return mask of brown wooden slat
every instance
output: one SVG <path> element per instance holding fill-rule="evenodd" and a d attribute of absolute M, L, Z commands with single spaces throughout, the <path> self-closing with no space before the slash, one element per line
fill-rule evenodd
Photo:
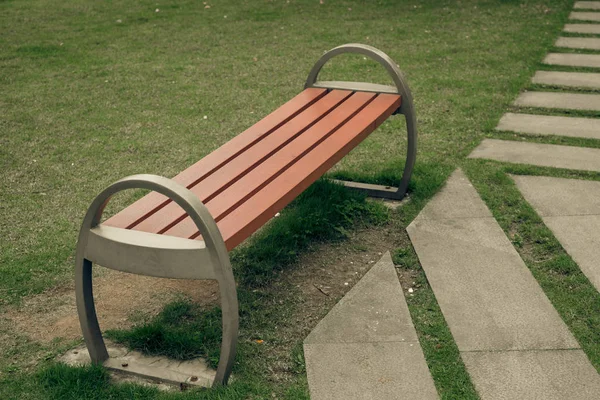
<path fill-rule="evenodd" d="M 234 248 L 265 223 L 334 165 L 365 138 L 400 106 L 401 101 L 400 96 L 395 95 L 381 94 L 358 114 L 342 127 L 330 136 L 294 165 L 276 178 L 218 223 L 222 235 L 229 250 Z"/>
<path fill-rule="evenodd" d="M 353 93 L 348 91 L 337 91 L 327 94 L 287 123 L 260 141 L 201 181 L 195 186 L 190 189 L 201 201 L 205 203 L 235 182 L 307 129 L 327 115 Z M 133 229 L 153 233 L 162 233 L 186 217 L 185 212 L 175 203 L 170 203 L 133 227 Z"/>
<path fill-rule="evenodd" d="M 193 186 L 199 181 L 204 178 L 251 146 L 283 125 L 320 99 L 328 92 L 323 89 L 314 89 L 310 88 L 305 90 L 245 131 L 235 137 L 213 152 L 209 154 L 173 178 L 177 182 L 189 188 Z M 123 228 L 130 228 L 169 203 L 169 199 L 158 193 L 152 192 L 145 196 L 106 221 L 106 225 Z"/>
<path fill-rule="evenodd" d="M 362 93 L 355 94 L 332 112 L 324 118 L 290 142 L 290 143 L 211 200 L 205 204 L 216 221 L 220 220 L 288 168 L 293 168 L 293 164 L 347 122 L 375 98 L 376 93 Z M 186 216 L 183 220 L 168 230 L 163 234 L 181 237 L 192 237 L 197 234 L 197 229 L 192 219 Z"/>

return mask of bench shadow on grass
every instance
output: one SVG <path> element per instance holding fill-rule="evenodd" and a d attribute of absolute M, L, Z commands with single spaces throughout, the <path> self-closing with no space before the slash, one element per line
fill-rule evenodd
<path fill-rule="evenodd" d="M 364 195 L 351 191 L 326 179 L 321 179 L 310 187 L 247 242 L 230 254 L 238 286 L 238 295 L 240 306 L 240 336 L 268 337 L 276 335 L 274 324 L 288 315 L 295 305 L 273 301 L 272 294 L 266 291 L 283 271 L 293 269 L 300 255 L 307 254 L 316 244 L 344 240 L 354 228 L 380 225 L 389 221 L 389 211 L 381 203 L 368 201 Z M 106 336 L 112 340 L 147 354 L 184 360 L 202 356 L 213 369 L 218 364 L 221 340 L 221 312 L 218 307 L 204 308 L 187 299 L 182 298 L 165 306 L 159 314 L 129 329 L 107 331 Z M 158 395 L 148 389 L 125 385 L 109 385 L 105 369 L 94 367 L 76 368 L 54 363 L 44 369 L 37 377 L 46 388 L 50 387 L 61 399 L 64 390 L 72 394 L 73 398 L 84 398 L 96 391 L 104 396 L 122 396 L 128 393 L 146 397 Z M 209 395 L 219 398 L 245 398 L 249 395 L 271 395 L 272 386 L 264 381 L 265 363 L 247 341 L 240 339 L 234 372 L 236 377 L 226 389 L 221 389 Z M 301 344 L 290 348 L 285 358 L 291 358 L 294 373 L 304 375 L 304 362 Z M 286 393 L 292 398 L 308 398 L 305 381 L 287 388 Z M 90 384 L 80 385 L 73 384 L 88 376 Z"/>
<path fill-rule="evenodd" d="M 238 281 L 238 294 L 240 305 L 240 339 L 234 372 L 235 377 L 228 388 L 210 392 L 210 398 L 244 398 L 249 395 L 271 395 L 273 385 L 267 376 L 270 364 L 283 357 L 292 364 L 292 372 L 296 377 L 296 383 L 285 387 L 286 398 L 308 399 L 301 336 L 290 340 L 296 344 L 288 349 L 286 354 L 273 355 L 267 361 L 253 343 L 255 338 L 277 338 L 276 323 L 292 313 L 297 306 L 294 301 L 274 301 L 272 294 L 280 289 L 268 290 L 283 270 L 293 270 L 300 256 L 309 253 L 318 243 L 331 243 L 345 239 L 354 229 L 368 227 L 376 229 L 378 225 L 393 224 L 393 229 L 398 229 L 414 218 L 423 205 L 441 186 L 451 171 L 450 166 L 422 164 L 417 166 L 410 188 L 410 201 L 393 214 L 378 202 L 366 201 L 365 196 L 324 179 L 317 181 L 246 243 L 231 254 L 235 275 Z M 106 336 L 131 348 L 151 355 L 161 355 L 183 360 L 198 357 L 205 358 L 213 368 L 218 361 L 221 336 L 221 313 L 218 307 L 204 309 L 187 299 L 181 299 L 166 305 L 158 315 L 129 329 L 107 331 Z M 75 368 L 59 364 L 50 364 L 37 375 L 40 384 L 61 398 L 67 392 L 74 398 L 103 398 L 96 395 L 119 397 L 127 396 L 160 397 L 164 395 L 152 389 L 129 385 L 110 385 L 105 369 L 95 367 Z M 389 179 L 385 171 L 377 181 Z M 92 383 L 83 385 L 75 384 L 83 379 Z M 290 293 L 279 293 L 284 300 Z M 366 177 L 348 176 L 357 180 Z"/>

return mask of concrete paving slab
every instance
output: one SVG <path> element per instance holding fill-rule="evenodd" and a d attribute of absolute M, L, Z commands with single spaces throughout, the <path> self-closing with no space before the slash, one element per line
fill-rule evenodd
<path fill-rule="evenodd" d="M 581 350 L 554 350 L 549 351 L 489 352 L 466 352 L 461 354 L 467 369 L 481 398 L 485 400 L 520 400 L 524 399 L 555 400 L 585 400 L 596 399 L 600 397 L 600 377 Z"/>
<path fill-rule="evenodd" d="M 595 21 L 600 21 L 600 13 L 598 12 L 575 12 L 575 11 L 570 13 L 569 18 L 569 19 L 573 20 L 592 21 L 597 22 Z"/>
<path fill-rule="evenodd" d="M 565 72 L 559 71 L 537 71 L 532 79 L 532 83 L 537 84 L 571 87 L 582 88 L 600 88 L 600 73 Z"/>
<path fill-rule="evenodd" d="M 507 350 L 575 348 L 579 346 L 495 220 L 491 217 L 442 220 L 424 220 L 414 221 L 407 230 L 440 306 L 460 351 Z"/>
<path fill-rule="evenodd" d="M 575 216 L 600 215 L 600 181 L 596 181 L 538 176 L 533 176 L 511 175 L 512 178 L 526 199 L 535 209 L 540 216 Z"/>
<path fill-rule="evenodd" d="M 492 217 L 491 213 L 484 203 L 480 201 L 477 193 L 468 179 L 459 168 L 452 175 L 450 179 L 451 184 L 446 184 L 441 190 L 439 195 L 434 197 L 424 208 L 417 217 L 419 219 L 449 219 L 460 218 L 483 217 Z M 468 204 L 470 207 L 457 207 L 457 205 Z M 467 188 L 472 190 L 465 190 Z"/>
<path fill-rule="evenodd" d="M 544 64 L 553 65 L 580 67 L 600 68 L 600 55 L 596 54 L 584 54 L 562 53 L 549 53 L 543 61 Z"/>
<path fill-rule="evenodd" d="M 567 252 L 574 260 L 596 289 L 600 291 L 600 239 L 600 182 L 548 177 L 522 176 L 512 176 L 517 186 L 525 198 L 542 218 L 545 224 L 553 233 Z"/>
<path fill-rule="evenodd" d="M 563 93 L 561 92 L 532 92 L 521 93 L 515 101 L 513 105 L 524 107 L 533 107 L 559 109 L 570 110 L 579 110 L 600 111 L 600 94 Z"/>
<path fill-rule="evenodd" d="M 413 399 L 439 399 L 434 384 L 426 365 L 418 343 L 383 342 L 378 343 L 314 344 L 305 344 L 304 348 L 307 362 L 307 375 L 309 384 L 311 400 L 334 400 L 363 399 L 382 400 Z"/>
<path fill-rule="evenodd" d="M 574 5 L 574 9 L 581 9 L 600 10 L 600 1 L 576 1 Z"/>
<path fill-rule="evenodd" d="M 382 258 L 346 295 L 315 328 L 303 343 L 311 399 L 366 399 L 389 400 L 402 398 L 439 399 L 418 340 L 390 254 L 387 252 Z"/>
<path fill-rule="evenodd" d="M 161 356 L 149 356 L 136 351 L 129 351 L 126 347 L 106 341 L 106 345 L 110 358 L 102 364 L 110 370 L 114 379 L 118 381 L 129 381 L 140 384 L 154 386 L 164 390 L 169 390 L 175 387 L 179 390 L 181 384 L 204 387 L 211 387 L 216 371 L 208 367 L 205 361 L 199 358 L 185 361 L 171 359 Z M 69 351 L 57 359 L 62 362 L 72 366 L 79 366 L 91 364 L 91 360 L 85 343 Z M 164 386 L 163 382 L 177 386 Z"/>
<path fill-rule="evenodd" d="M 600 34 L 600 24 L 566 24 L 563 29 L 564 32 L 574 33 L 591 34 Z"/>
<path fill-rule="evenodd" d="M 559 37 L 555 43 L 555 47 L 559 47 L 577 49 L 581 49 L 600 50 L 600 38 L 591 38 L 569 37 Z"/>
<path fill-rule="evenodd" d="M 435 219 L 416 218 L 407 229 L 408 233 L 460 351 L 577 348 L 577 343 L 494 218 L 489 214 L 485 216 L 477 216 L 448 219 L 441 216 Z M 442 191 L 434 197 L 440 198 L 457 191 L 470 192 L 468 201 L 454 204 L 456 208 L 473 209 L 487 208 L 459 169 L 451 177 Z M 436 199 L 437 204 L 446 204 L 443 200 Z"/>
<path fill-rule="evenodd" d="M 597 260 L 600 260 L 600 215 L 594 215 L 590 216 L 573 216 L 551 217 L 543 217 L 543 221 L 554 234 L 564 248 L 577 264 L 582 272 L 589 280 L 596 289 L 600 292 L 600 265 Z"/>
<path fill-rule="evenodd" d="M 485 139 L 481 143 L 467 158 L 478 158 L 495 160 L 505 162 L 569 169 L 589 171 L 600 171 L 600 149 L 586 148 L 567 146 L 498 140 L 494 139 Z"/>
<path fill-rule="evenodd" d="M 509 131 L 532 134 L 543 135 L 554 135 L 585 138 L 600 139 L 600 119 L 570 117 L 538 115 L 507 113 L 500 120 L 496 130 L 503 131 Z"/>
<path fill-rule="evenodd" d="M 346 343 L 369 342 L 403 342 L 408 341 L 416 343 L 418 340 L 402 290 L 389 251 L 382 258 L 334 307 L 327 315 L 314 329 L 303 343 Z"/>

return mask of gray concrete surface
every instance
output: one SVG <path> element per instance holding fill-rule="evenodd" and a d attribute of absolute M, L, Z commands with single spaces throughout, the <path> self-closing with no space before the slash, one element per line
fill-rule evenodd
<path fill-rule="evenodd" d="M 500 120 L 496 129 L 500 131 L 509 131 L 532 134 L 543 135 L 554 135 L 585 138 L 600 139 L 600 119 L 555 116 L 538 115 L 507 113 Z"/>
<path fill-rule="evenodd" d="M 600 21 L 600 12 L 575 12 L 575 11 L 570 13 L 569 18 L 569 19 L 574 20 L 590 21 L 594 21 L 595 22 Z"/>
<path fill-rule="evenodd" d="M 575 348 L 579 346 L 491 214 L 483 215 L 477 213 L 471 216 L 429 219 L 422 217 L 436 215 L 430 210 L 425 210 L 406 228 L 460 351 L 465 351 Z M 477 210 L 486 206 L 475 191 L 459 169 L 452 176 L 435 200 L 437 204 L 444 204 L 446 196 L 450 200 L 454 191 L 471 192 L 469 201 L 455 203 L 454 207 L 466 210 Z"/>
<path fill-rule="evenodd" d="M 600 73 L 565 72 L 559 71 L 537 71 L 532 79 L 532 83 L 537 84 L 582 88 L 600 88 Z"/>
<path fill-rule="evenodd" d="M 600 1 L 576 1 L 574 5 L 574 9 L 581 9 L 600 10 Z"/>
<path fill-rule="evenodd" d="M 577 343 L 493 217 L 431 220 L 417 219 L 408 228 L 409 235 L 459 349 L 465 351 L 577 348 Z"/>
<path fill-rule="evenodd" d="M 564 32 L 574 33 L 593 34 L 600 34 L 600 24 L 566 24 L 563 29 Z"/>
<path fill-rule="evenodd" d="M 600 215 L 600 181 L 596 181 L 573 179 L 538 176 L 531 176 L 513 175 L 512 178 L 527 200 L 535 209 L 540 216 L 573 216 Z"/>
<path fill-rule="evenodd" d="M 408 233 L 477 391 L 482 399 L 589 399 L 600 393 L 600 378 L 572 335 L 494 218 L 478 211 L 471 215 L 445 219 L 438 210 L 424 209 L 407 229 Z M 470 200 L 455 204 L 455 208 L 480 210 L 484 204 L 461 171 L 457 170 L 427 207 L 447 206 L 456 192 L 473 192 L 462 197 Z"/>
<path fill-rule="evenodd" d="M 307 361 L 307 371 L 311 400 L 358 399 L 386 400 L 409 399 L 439 399 L 418 343 L 376 342 L 375 343 L 315 344 L 305 344 L 304 348 Z"/>
<path fill-rule="evenodd" d="M 515 101 L 513 105 L 524 107 L 533 107 L 559 109 L 570 110 L 583 110 L 600 111 L 600 94 L 594 94 L 568 93 L 560 92 L 525 92 L 521 93 Z"/>
<path fill-rule="evenodd" d="M 417 217 L 417 220 L 429 220 L 452 219 L 492 217 L 491 213 L 484 203 L 480 201 L 479 196 L 466 176 L 461 171 L 457 171 L 452 176 L 452 183 L 444 186 L 442 190 L 444 195 L 434 196 L 422 210 Z M 468 205 L 468 207 L 457 207 L 457 205 Z"/>
<path fill-rule="evenodd" d="M 345 343 L 368 342 L 417 342 L 418 340 L 402 290 L 390 256 L 389 251 L 383 257 L 330 311 L 325 318 L 321 320 L 305 340 L 304 343 Z"/>
<path fill-rule="evenodd" d="M 489 400 L 588 400 L 600 398 L 600 381 L 599 376 L 582 350 L 553 350 L 546 351 L 491 352 L 466 352 L 461 354 L 467 368 L 482 399 Z"/>
<path fill-rule="evenodd" d="M 600 38 L 591 38 L 569 37 L 559 37 L 555 43 L 555 47 L 559 47 L 577 49 L 581 49 L 600 50 Z"/>
<path fill-rule="evenodd" d="M 544 64 L 579 67 L 583 67 L 600 68 L 600 55 L 596 54 L 584 54 L 562 53 L 549 53 L 543 61 Z"/>
<path fill-rule="evenodd" d="M 389 251 L 344 297 L 313 330 L 304 342 L 305 360 L 311 400 L 332 399 L 371 399 L 375 400 L 416 399 L 439 399 L 418 340 Z"/>
<path fill-rule="evenodd" d="M 106 345 L 110 358 L 104 362 L 104 366 L 109 369 L 114 380 L 121 382 L 126 381 L 144 385 L 149 385 L 157 387 L 162 390 L 180 389 L 180 384 L 185 384 L 193 386 L 210 387 L 214 379 L 216 371 L 208 367 L 205 361 L 199 358 L 185 361 L 170 359 L 166 357 L 152 356 L 145 355 L 137 351 L 129 351 L 126 347 L 106 341 Z M 59 361 L 72 366 L 89 365 L 91 360 L 85 344 L 70 350 L 58 358 Z"/>
<path fill-rule="evenodd" d="M 548 177 L 526 176 L 513 176 L 515 182 L 525 198 L 542 218 L 544 222 L 553 233 L 567 252 L 571 256 L 598 291 L 600 291 L 600 230 L 600 182 Z"/>
<path fill-rule="evenodd" d="M 571 146 L 553 145 L 523 142 L 507 141 L 492 139 L 484 139 L 479 146 L 472 151 L 468 158 L 481 158 L 513 163 L 526 164 L 549 167 L 571 169 L 589 171 L 600 171 L 600 149 L 575 147 Z"/>

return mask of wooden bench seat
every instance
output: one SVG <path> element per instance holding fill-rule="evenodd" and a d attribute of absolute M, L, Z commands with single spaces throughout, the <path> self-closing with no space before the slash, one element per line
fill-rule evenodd
<path fill-rule="evenodd" d="M 406 193 L 416 156 L 416 120 L 410 91 L 398 67 L 387 55 L 369 46 L 353 44 L 338 47 L 324 54 L 310 71 L 303 92 L 172 179 L 151 175 L 135 175 L 118 180 L 96 196 L 85 215 L 79 235 L 75 260 L 75 287 L 77 307 L 81 328 L 92 363 L 144 376 L 171 379 L 172 374 L 156 366 L 134 371 L 133 364 L 126 368 L 109 357 L 95 311 L 92 283 L 92 264 L 125 272 L 165 278 L 217 280 L 219 286 L 223 328 L 219 363 L 213 381 L 213 386 L 226 384 L 234 362 L 239 322 L 237 292 L 228 252 L 245 240 L 360 143 L 392 114 L 404 115 L 408 134 L 406 162 L 399 185 L 395 188 L 357 183 L 345 183 L 352 188 L 366 191 L 371 196 L 401 199 Z M 388 72 L 395 86 L 355 82 L 321 82 L 316 79 L 324 64 L 331 58 L 344 53 L 355 53 L 370 57 L 381 64 Z M 102 223 L 102 214 L 105 206 L 116 193 L 130 189 L 146 189 L 151 192 Z M 197 379 L 184 382 L 188 384 L 207 380 Z"/>
<path fill-rule="evenodd" d="M 249 236 L 342 158 L 400 107 L 401 99 L 399 95 L 307 88 L 293 99 L 253 126 L 172 179 L 187 187 L 204 203 L 217 223 L 229 251 Z M 105 225 L 122 228 L 193 239 L 199 235 L 197 226 L 178 205 L 162 195 L 152 192 L 106 221 Z"/>

